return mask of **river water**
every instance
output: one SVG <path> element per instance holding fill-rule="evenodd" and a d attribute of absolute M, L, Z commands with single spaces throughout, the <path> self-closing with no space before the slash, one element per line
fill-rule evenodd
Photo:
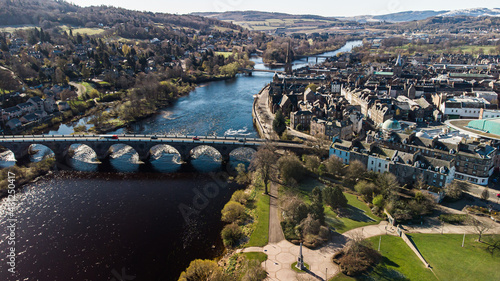
<path fill-rule="evenodd" d="M 0 280 L 119 280 L 126 274 L 126 280 L 177 280 L 180 273 L 194 258 L 213 258 L 222 254 L 220 211 L 231 195 L 238 187 L 223 180 L 237 163 L 249 161 L 249 151 L 241 150 L 233 154 L 229 165 L 222 167 L 214 151 L 206 147 L 194 152 L 194 159 L 187 165 L 180 164 L 175 153 L 167 147 L 158 152 L 151 164 L 139 164 L 134 151 L 123 147 L 114 147 L 115 152 L 107 165 L 97 165 L 92 151 L 84 147 L 76 147 L 76 156 L 67 163 L 82 172 L 57 172 L 19 190 L 14 203 L 4 198 L 0 203 L 0 257 Z M 266 84 L 270 82 L 273 73 L 255 73 L 251 76 L 240 76 L 232 80 L 207 83 L 154 116 L 128 128 L 119 130 L 113 133 L 178 134 L 256 137 L 257 133 L 253 126 L 251 112 L 253 97 Z M 16 219 L 14 235 L 16 259 L 16 274 L 9 273 L 6 257 L 9 253 L 10 218 Z M 66 124 L 54 130 L 49 134 L 70 134 L 75 124 Z M 339 51 L 348 51 L 362 42 L 350 42 Z M 256 69 L 265 69 L 261 59 L 255 57 Z M 304 60 L 296 61 L 294 67 L 302 67 L 308 63 Z M 8 212 L 14 206 L 12 217 Z M 326 55 L 336 55 L 335 51 Z M 85 124 L 84 120 L 77 125 Z"/>

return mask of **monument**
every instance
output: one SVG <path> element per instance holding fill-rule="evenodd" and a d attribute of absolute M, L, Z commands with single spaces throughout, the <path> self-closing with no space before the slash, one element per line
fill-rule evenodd
<path fill-rule="evenodd" d="M 302 243 L 300 243 L 300 250 L 298 260 L 296 266 L 299 270 L 303 270 L 304 269 L 304 265 L 302 251 Z"/>

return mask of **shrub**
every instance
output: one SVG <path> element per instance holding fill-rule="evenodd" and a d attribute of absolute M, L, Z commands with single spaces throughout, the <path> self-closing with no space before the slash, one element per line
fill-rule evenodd
<path fill-rule="evenodd" d="M 232 201 L 229 201 L 224 207 L 222 211 L 221 210 L 222 216 L 222 221 L 230 223 L 233 223 L 243 219 L 243 217 L 245 213 L 244 207 L 240 203 Z"/>
<path fill-rule="evenodd" d="M 455 224 L 461 224 L 465 222 L 467 218 L 467 215 L 461 214 L 443 214 L 439 216 L 439 220 L 440 220 L 446 223 Z"/>
<path fill-rule="evenodd" d="M 192 261 L 186 271 L 182 272 L 178 280 L 179 281 L 196 281 L 215 280 L 219 280 L 222 274 L 222 270 L 220 269 L 215 261 L 207 260 L 202 260 L 198 259 L 193 261 Z"/>
<path fill-rule="evenodd" d="M 224 245 L 227 247 L 232 247 L 238 244 L 238 242 L 243 236 L 243 235 L 242 231 L 238 225 L 233 223 L 233 224 L 226 225 L 223 229 L 221 233 L 221 236 L 223 240 Z"/>
<path fill-rule="evenodd" d="M 380 209 L 382 209 L 384 205 L 384 199 L 382 195 L 379 195 L 375 197 L 372 202 L 373 204 L 374 205 Z"/>
<path fill-rule="evenodd" d="M 340 265 L 341 271 L 345 274 L 349 276 L 355 276 L 365 272 L 381 260 L 381 255 L 371 247 L 371 245 L 365 240 L 363 240 L 361 236 L 355 237 L 349 241 L 340 254 L 334 256 L 334 262 Z"/>
<path fill-rule="evenodd" d="M 238 190 L 232 195 L 231 200 L 239 203 L 243 205 L 245 205 L 248 200 L 249 196 L 244 190 Z"/>

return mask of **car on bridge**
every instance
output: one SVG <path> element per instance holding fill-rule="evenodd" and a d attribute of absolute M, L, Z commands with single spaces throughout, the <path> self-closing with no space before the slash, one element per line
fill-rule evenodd
<path fill-rule="evenodd" d="M 101 134 L 100 139 L 119 139 L 118 136 L 119 135 L 102 135 Z"/>
<path fill-rule="evenodd" d="M 192 138 L 194 141 L 199 141 L 200 140 L 199 137 L 196 136 Z"/>
<path fill-rule="evenodd" d="M 151 136 L 150 139 L 152 140 L 156 140 L 159 138 L 156 136 Z"/>

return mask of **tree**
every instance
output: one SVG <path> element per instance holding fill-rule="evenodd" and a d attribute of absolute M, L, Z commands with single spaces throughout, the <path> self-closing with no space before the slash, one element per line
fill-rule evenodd
<path fill-rule="evenodd" d="M 482 192 L 481 195 L 481 199 L 485 201 L 487 201 L 489 198 L 489 191 L 487 187 L 485 187 Z"/>
<path fill-rule="evenodd" d="M 256 153 L 253 156 L 250 166 L 250 168 L 258 172 L 262 178 L 264 185 L 265 190 L 265 194 L 268 194 L 268 184 L 271 179 L 273 171 L 273 166 L 275 163 L 277 158 L 274 147 L 268 144 L 260 147 Z"/>
<path fill-rule="evenodd" d="M 483 222 L 469 215 L 467 221 L 470 226 L 472 226 L 476 234 L 478 234 L 478 241 L 481 242 L 483 242 L 481 240 L 484 233 L 488 231 L 491 227 L 492 226 L 487 223 Z"/>
<path fill-rule="evenodd" d="M 238 190 L 232 195 L 231 200 L 239 203 L 243 205 L 245 205 L 248 200 L 249 196 L 244 190 Z"/>
<path fill-rule="evenodd" d="M 281 111 L 282 110 L 278 110 L 273 121 L 273 129 L 280 137 L 286 129 L 286 121 L 284 116 Z"/>
<path fill-rule="evenodd" d="M 379 175 L 376 181 L 377 186 L 381 191 L 385 198 L 390 198 L 394 197 L 399 189 L 401 188 L 398 181 L 397 177 L 393 174 L 388 172 L 384 172 L 384 173 Z"/>
<path fill-rule="evenodd" d="M 342 161 L 339 157 L 335 156 L 331 156 L 324 162 L 326 169 L 327 173 L 328 173 L 335 176 L 340 176 L 344 173 L 342 171 L 344 166 L 344 165 Z"/>
<path fill-rule="evenodd" d="M 302 220 L 298 228 L 300 232 L 299 236 L 303 237 L 309 234 L 313 235 L 317 235 L 319 232 L 321 225 L 320 221 L 313 216 L 312 214 L 308 214 L 306 218 Z"/>
<path fill-rule="evenodd" d="M 384 199 L 382 195 L 377 195 L 379 196 L 374 197 L 372 202 L 373 204 L 374 205 L 381 209 L 382 207 L 383 209 L 384 203 Z"/>
<path fill-rule="evenodd" d="M 232 247 L 236 245 L 237 245 L 238 241 L 243 237 L 243 233 L 240 227 L 236 224 L 232 223 L 233 224 L 226 225 L 221 232 L 221 236 L 223 240 L 224 245 L 227 247 Z"/>
<path fill-rule="evenodd" d="M 445 192 L 448 197 L 454 200 L 456 200 L 460 199 L 463 194 L 463 192 L 468 190 L 468 185 L 467 183 L 463 181 L 453 180 L 453 182 L 447 186 L 445 188 Z"/>
<path fill-rule="evenodd" d="M 0 89 L 7 91 L 13 91 L 18 89 L 20 84 L 19 83 L 13 76 L 11 72 L 7 70 L 0 69 Z"/>
<path fill-rule="evenodd" d="M 312 192 L 312 201 L 310 209 L 311 209 L 311 213 L 314 217 L 316 219 L 322 224 L 324 224 L 325 220 L 322 191 L 319 187 L 315 187 Z"/>
<path fill-rule="evenodd" d="M 186 270 L 182 272 L 178 280 L 179 281 L 198 281 L 217 280 L 221 280 L 222 270 L 218 266 L 216 262 L 211 260 L 202 260 L 198 259 L 191 262 L 189 266 Z"/>
<path fill-rule="evenodd" d="M 323 189 L 323 195 L 325 203 L 334 209 L 339 209 L 345 207 L 347 207 L 348 203 L 347 199 L 343 193 L 340 187 L 336 186 L 332 187 L 328 186 Z"/>
<path fill-rule="evenodd" d="M 312 92 L 316 92 L 317 91 L 317 87 L 318 87 L 316 84 L 312 83 L 308 85 L 306 89 L 311 89 Z"/>
<path fill-rule="evenodd" d="M 221 210 L 222 216 L 222 221 L 230 223 L 238 222 L 236 221 L 240 220 L 244 216 L 245 212 L 243 205 L 242 206 L 239 202 L 229 201 L 224 207 L 222 211 Z"/>
<path fill-rule="evenodd" d="M 258 260 L 252 259 L 247 262 L 245 266 L 245 273 L 242 279 L 240 280 L 245 281 L 261 281 L 267 278 L 267 273 Z"/>
<path fill-rule="evenodd" d="M 318 174 L 318 169 L 321 163 L 321 162 L 318 156 L 314 155 L 303 155 L 303 160 L 305 163 L 305 167 L 310 171 L 314 173 Z"/>
<path fill-rule="evenodd" d="M 288 195 L 282 198 L 280 204 L 284 214 L 283 214 L 286 220 L 291 220 L 296 224 L 300 223 L 303 219 L 307 217 L 309 211 L 307 206 L 304 201 L 295 195 L 292 196 Z"/>
<path fill-rule="evenodd" d="M 362 178 L 366 172 L 366 168 L 364 164 L 357 160 L 353 160 L 349 165 L 346 170 L 344 181 L 345 184 L 350 187 L 354 187 L 359 178 Z"/>
<path fill-rule="evenodd" d="M 278 161 L 278 166 L 280 173 L 282 179 L 285 184 L 292 185 L 299 182 L 303 179 L 304 175 L 304 168 L 301 161 L 299 159 L 295 154 L 288 154 L 281 157 Z"/>
<path fill-rule="evenodd" d="M 235 179 L 238 184 L 246 184 L 250 182 L 251 180 L 251 179 L 248 172 L 246 170 L 245 164 L 241 163 L 239 163 L 236 168 L 237 174 L 236 179 Z"/>
<path fill-rule="evenodd" d="M 377 189 L 377 187 L 374 183 L 366 181 L 365 182 L 364 180 L 357 183 L 354 188 L 356 192 L 357 192 L 362 195 L 364 199 L 366 202 L 370 202 L 372 199 Z"/>

